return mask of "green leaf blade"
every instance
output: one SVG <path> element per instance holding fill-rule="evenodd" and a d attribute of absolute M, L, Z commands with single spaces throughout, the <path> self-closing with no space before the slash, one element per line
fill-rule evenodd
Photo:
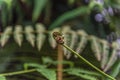
<path fill-rule="evenodd" d="M 4 76 L 0 76 L 0 80 L 6 80 L 6 77 Z"/>
<path fill-rule="evenodd" d="M 34 6 L 35 4 L 33 11 L 32 20 L 35 21 L 37 20 L 42 11 L 46 4 L 48 0 L 34 0 Z"/>
<path fill-rule="evenodd" d="M 56 74 L 54 70 L 46 69 L 37 69 L 38 73 L 39 72 L 49 80 L 56 80 Z"/>

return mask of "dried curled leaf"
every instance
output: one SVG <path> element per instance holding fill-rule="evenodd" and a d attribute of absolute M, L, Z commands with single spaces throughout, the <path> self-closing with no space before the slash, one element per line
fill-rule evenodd
<path fill-rule="evenodd" d="M 20 46 L 22 45 L 23 37 L 22 30 L 23 32 L 22 26 L 20 25 L 16 25 L 15 28 L 14 34 L 14 38 L 17 44 Z"/>
<path fill-rule="evenodd" d="M 34 48 L 35 42 L 35 35 L 33 34 L 34 30 L 33 30 L 32 26 L 29 25 L 25 27 L 26 39 L 29 41 L 27 42 L 31 42 L 30 43 Z"/>
<path fill-rule="evenodd" d="M 58 45 L 57 44 L 55 40 L 52 36 L 53 32 L 60 32 L 60 28 L 56 28 L 54 29 L 48 33 L 49 37 L 49 42 L 52 48 L 54 48 Z"/>
<path fill-rule="evenodd" d="M 101 64 L 101 68 L 104 69 L 107 63 L 109 55 L 109 50 L 110 48 L 108 42 L 106 40 L 102 40 L 100 41 L 102 45 L 102 55 Z"/>
<path fill-rule="evenodd" d="M 113 42 L 112 45 L 113 49 L 111 55 L 107 64 L 105 68 L 104 69 L 105 72 L 110 69 L 115 62 L 116 62 L 117 58 L 117 50 L 119 49 L 119 45 L 115 42 Z"/>
<path fill-rule="evenodd" d="M 101 59 L 101 48 L 100 43 L 99 43 L 97 38 L 94 36 L 92 36 L 90 37 L 91 41 L 91 47 L 95 55 L 95 56 L 99 62 Z"/>
<path fill-rule="evenodd" d="M 4 46 L 9 39 L 10 37 L 11 32 L 12 34 L 12 27 L 10 26 L 8 27 L 7 27 L 1 36 L 1 38 L 0 42 L 2 47 Z"/>
<path fill-rule="evenodd" d="M 45 33 L 45 28 L 43 24 L 38 23 L 37 25 L 36 23 L 36 28 L 37 36 L 36 41 L 37 39 L 37 47 L 39 51 L 41 50 L 42 46 L 44 43 L 46 36 L 44 33 Z"/>

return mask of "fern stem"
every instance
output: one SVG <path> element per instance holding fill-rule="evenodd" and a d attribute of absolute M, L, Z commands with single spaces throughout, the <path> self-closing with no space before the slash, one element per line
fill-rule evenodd
<path fill-rule="evenodd" d="M 10 76 L 22 74 L 33 72 L 38 70 L 34 69 L 30 69 L 28 70 L 17 71 L 13 72 L 5 73 L 0 74 L 0 76 Z"/>
<path fill-rule="evenodd" d="M 63 80 L 63 64 L 60 62 L 63 62 L 63 51 L 62 46 L 58 44 L 58 60 L 60 63 L 59 62 L 57 68 L 58 74 L 57 72 L 58 76 L 57 74 L 58 78 L 57 80 Z"/>
<path fill-rule="evenodd" d="M 87 60 L 80 55 L 69 47 L 67 45 L 63 44 L 62 44 L 64 47 L 73 53 L 78 57 L 84 61 L 86 63 L 99 72 L 105 76 L 111 79 L 112 80 L 116 80 L 116 79 L 109 75 L 104 72 L 95 66 Z"/>

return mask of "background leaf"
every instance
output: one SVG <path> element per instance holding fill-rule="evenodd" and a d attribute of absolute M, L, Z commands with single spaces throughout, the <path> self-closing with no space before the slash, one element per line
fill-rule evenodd
<path fill-rule="evenodd" d="M 67 20 L 71 19 L 84 14 L 88 13 L 89 11 L 88 7 L 82 7 L 75 9 L 65 13 L 57 18 L 52 24 L 51 24 L 49 29 L 53 29 L 59 26 L 61 25 L 59 24 L 61 24 Z"/>
<path fill-rule="evenodd" d="M 39 51 L 40 51 L 44 43 L 46 38 L 45 31 L 46 31 L 44 25 L 40 24 L 36 24 L 36 28 L 37 36 L 36 41 L 37 39 L 37 47 Z"/>
<path fill-rule="evenodd" d="M 35 44 L 35 35 L 32 33 L 34 33 L 34 29 L 32 28 L 33 27 L 29 25 L 25 27 L 26 37 L 26 38 L 28 41 L 28 43 L 29 41 L 33 48 Z"/>
<path fill-rule="evenodd" d="M 41 13 L 45 6 L 48 0 L 34 0 L 34 5 L 36 6 L 34 6 L 32 19 L 34 21 L 36 21 L 41 14 Z"/>
<path fill-rule="evenodd" d="M 119 74 L 120 68 L 120 61 L 118 60 L 112 69 L 113 69 L 110 74 L 111 76 L 115 77 Z"/>
<path fill-rule="evenodd" d="M 49 80 L 56 80 L 56 74 L 54 70 L 46 69 L 37 69 L 38 73 L 39 72 Z"/>
<path fill-rule="evenodd" d="M 14 37 L 15 41 L 17 42 L 20 47 L 22 45 L 23 37 L 22 30 L 23 32 L 23 30 L 21 25 L 17 25 L 15 26 Z"/>
<path fill-rule="evenodd" d="M 0 80 L 5 80 L 7 79 L 3 76 L 0 76 Z"/>
<path fill-rule="evenodd" d="M 106 66 L 104 70 L 105 71 L 109 70 L 110 68 L 110 66 L 111 68 L 116 61 L 117 59 L 117 50 L 116 49 L 118 48 L 118 44 L 115 42 L 113 42 L 112 46 L 113 44 L 113 48 L 112 53 Z"/>
<path fill-rule="evenodd" d="M 72 69 L 68 69 L 67 72 L 69 74 L 73 75 L 78 76 L 83 79 L 88 80 L 97 80 L 96 76 L 101 76 L 101 75 L 95 72 L 88 71 L 83 69 L 71 68 Z"/>
<path fill-rule="evenodd" d="M 0 42 L 2 47 L 4 46 L 10 37 L 10 36 L 12 32 L 12 27 L 10 26 L 6 28 L 4 32 L 1 36 L 1 38 Z"/>

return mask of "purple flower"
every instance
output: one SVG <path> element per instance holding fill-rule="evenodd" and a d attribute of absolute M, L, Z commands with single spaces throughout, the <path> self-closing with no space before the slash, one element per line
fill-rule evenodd
<path fill-rule="evenodd" d="M 109 5 L 107 12 L 108 10 L 109 15 L 113 16 L 114 14 L 113 10 Z"/>
<path fill-rule="evenodd" d="M 96 14 L 95 16 L 95 20 L 98 22 L 102 22 L 103 18 L 103 15 L 101 14 Z"/>

